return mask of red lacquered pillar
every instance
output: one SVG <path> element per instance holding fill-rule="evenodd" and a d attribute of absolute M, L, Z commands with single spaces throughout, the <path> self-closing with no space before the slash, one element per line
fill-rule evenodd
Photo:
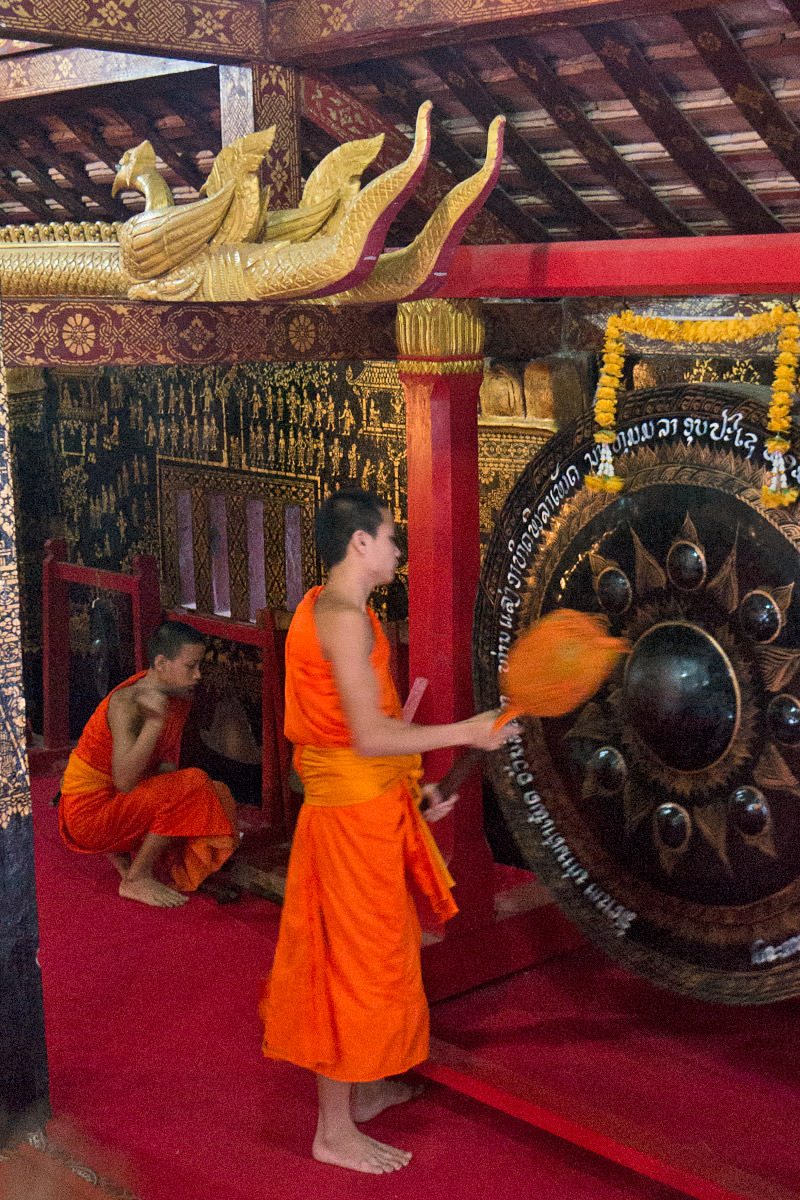
<path fill-rule="evenodd" d="M 479 301 L 429 299 L 399 304 L 397 318 L 398 366 L 406 403 L 408 487 L 409 602 L 409 680 L 424 676 L 429 682 L 415 719 L 421 723 L 449 723 L 474 713 L 471 655 L 473 611 L 480 571 L 478 444 L 478 394 L 483 372 L 484 328 Z M 487 920 L 493 907 L 492 860 L 484 835 L 480 778 L 477 772 L 462 789 L 453 819 L 436 826 L 436 834 L 457 881 L 456 899 L 461 910 L 453 929 Z M 440 779 L 453 763 L 454 751 L 437 751 L 426 756 L 426 778 Z"/>

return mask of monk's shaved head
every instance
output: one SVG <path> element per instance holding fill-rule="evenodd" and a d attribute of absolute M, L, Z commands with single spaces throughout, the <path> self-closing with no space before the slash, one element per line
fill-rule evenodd
<path fill-rule="evenodd" d="M 162 655 L 169 660 L 173 660 L 177 656 L 184 645 L 205 644 L 205 638 L 201 633 L 188 623 L 177 621 L 165 621 L 155 629 L 149 638 L 147 648 L 149 665 L 153 666 L 157 657 Z"/>
<path fill-rule="evenodd" d="M 329 570 L 345 558 L 351 538 L 358 531 L 364 531 L 374 538 L 388 511 L 388 505 L 374 493 L 358 489 L 344 489 L 331 494 L 322 504 L 315 518 L 315 538 L 317 547 L 325 569 Z"/>

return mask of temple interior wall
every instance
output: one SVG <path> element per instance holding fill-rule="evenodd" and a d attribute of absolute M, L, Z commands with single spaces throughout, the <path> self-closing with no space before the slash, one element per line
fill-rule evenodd
<path fill-rule="evenodd" d="M 8 370 L 13 474 L 20 576 L 23 654 L 29 713 L 36 729 L 40 722 L 41 563 L 46 537 L 64 537 L 71 561 L 112 570 L 129 570 L 135 554 L 153 554 L 158 558 L 165 606 L 182 602 L 180 491 L 197 499 L 223 495 L 224 505 L 210 521 L 210 559 L 218 549 L 220 512 L 227 510 L 231 592 L 246 586 L 247 564 L 237 561 L 231 522 L 245 520 L 237 495 L 265 503 L 264 598 L 269 608 L 291 609 L 299 590 L 320 580 L 311 529 L 314 507 L 322 496 L 343 485 L 378 490 L 391 505 L 403 546 L 407 523 L 404 397 L 395 362 L 384 357 L 202 366 L 99 367 L 81 364 Z M 662 316 L 722 316 L 762 309 L 773 297 L 704 298 L 615 298 L 486 304 L 487 353 L 479 416 L 481 540 L 484 544 L 519 472 L 553 432 L 591 405 L 606 317 L 627 304 Z M 676 353 L 675 347 L 651 343 L 630 348 L 624 385 L 639 388 L 694 380 L 768 384 L 771 372 L 772 347 L 724 347 L 713 357 Z M 89 652 L 88 596 L 76 600 L 71 631 L 72 649 L 79 658 Z M 402 616 L 406 563 L 394 595 L 379 597 L 379 606 L 391 616 Z M 296 546 L 291 541 L 286 511 L 296 514 Z M 197 607 L 209 608 L 208 588 Z"/>

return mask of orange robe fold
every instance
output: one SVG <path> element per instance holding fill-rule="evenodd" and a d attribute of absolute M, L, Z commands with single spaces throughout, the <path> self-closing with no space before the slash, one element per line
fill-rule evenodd
<path fill-rule="evenodd" d="M 449 892 L 452 882 L 418 809 L 421 762 L 419 755 L 366 758 L 355 753 L 329 663 L 324 659 L 314 625 L 314 606 L 320 587 L 306 594 L 293 617 L 286 644 L 286 735 L 295 745 L 294 762 L 306 791 L 293 842 L 277 949 L 260 1008 L 265 1026 L 263 1049 L 266 1056 L 285 1059 L 327 1077 L 352 1083 L 403 1073 L 428 1055 L 428 1011 L 420 970 L 421 929 L 407 880 L 413 878 L 442 920 L 458 911 Z M 389 670 L 389 647 L 376 616 L 369 612 L 375 638 L 370 661 L 378 679 L 382 712 L 397 719 L 403 716 Z"/>
<path fill-rule="evenodd" d="M 182 734 L 191 701 L 180 697 L 170 697 L 165 721 L 151 760 L 152 775 L 144 777 L 130 792 L 120 792 L 112 782 L 112 736 L 108 723 L 108 705 L 111 693 L 95 710 L 70 758 L 63 778 L 59 810 L 61 834 L 68 847 L 85 853 L 135 852 L 148 832 L 180 839 L 166 856 L 175 885 L 182 891 L 191 891 L 228 859 L 235 848 L 236 813 L 234 800 L 226 785 L 211 780 L 205 772 L 194 767 L 157 774 L 159 763 L 178 761 Z M 119 685 L 122 689 L 145 677 L 143 671 Z"/>

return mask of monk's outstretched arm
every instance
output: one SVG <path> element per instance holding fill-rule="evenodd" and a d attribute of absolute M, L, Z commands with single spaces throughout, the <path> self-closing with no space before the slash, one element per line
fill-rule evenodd
<path fill-rule="evenodd" d="M 155 692 L 142 693 L 137 699 L 118 693 L 109 704 L 108 721 L 112 736 L 112 777 L 115 786 L 122 792 L 129 792 L 148 774 L 154 751 L 163 726 L 166 714 L 166 697 Z"/>
<path fill-rule="evenodd" d="M 354 608 L 337 608 L 318 612 L 316 619 L 317 631 L 323 651 L 331 664 L 337 688 L 353 739 L 355 749 L 363 756 L 396 755 L 419 753 L 460 745 L 486 750 L 498 749 L 515 730 L 494 730 L 495 712 L 482 713 L 461 722 L 428 726 L 411 724 L 387 716 L 382 712 L 377 681 L 370 662 L 373 638 L 372 626 L 367 615 Z"/>

